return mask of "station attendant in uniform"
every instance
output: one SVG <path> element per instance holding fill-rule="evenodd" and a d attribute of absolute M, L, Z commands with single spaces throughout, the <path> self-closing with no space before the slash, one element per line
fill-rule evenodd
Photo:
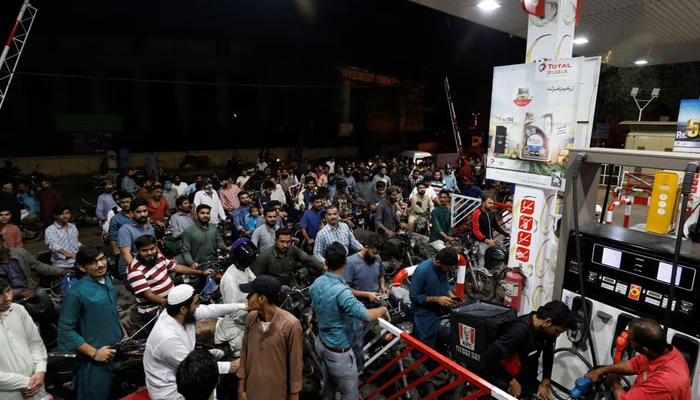
<path fill-rule="evenodd" d="M 662 327 L 655 321 L 647 318 L 641 318 L 630 321 L 628 331 L 628 340 L 638 355 L 629 360 L 591 371 L 586 376 L 594 382 L 598 381 L 601 376 L 606 376 L 605 384 L 612 387 L 615 400 L 692 400 L 690 375 L 687 363 L 683 355 L 673 346 L 667 343 L 665 334 Z M 620 383 L 618 375 L 636 375 L 635 382 L 629 391 L 625 392 Z"/>

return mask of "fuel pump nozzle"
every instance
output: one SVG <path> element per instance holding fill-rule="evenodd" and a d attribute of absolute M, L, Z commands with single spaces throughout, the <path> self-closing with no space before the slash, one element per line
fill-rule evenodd
<path fill-rule="evenodd" d="M 577 400 L 583 398 L 593 386 L 592 380 L 588 378 L 582 377 L 575 380 L 575 386 L 570 392 L 570 399 Z"/>

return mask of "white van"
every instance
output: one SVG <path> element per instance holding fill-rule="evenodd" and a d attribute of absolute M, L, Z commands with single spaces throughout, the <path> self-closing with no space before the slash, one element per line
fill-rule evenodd
<path fill-rule="evenodd" d="M 401 153 L 397 158 L 398 162 L 401 163 L 407 160 L 411 161 L 417 166 L 424 163 L 429 163 L 433 161 L 433 157 L 431 153 L 427 152 L 421 151 L 408 150 Z"/>

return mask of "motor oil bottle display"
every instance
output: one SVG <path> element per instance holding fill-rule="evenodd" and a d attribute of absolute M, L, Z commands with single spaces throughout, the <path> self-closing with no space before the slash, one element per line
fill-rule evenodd
<path fill-rule="evenodd" d="M 526 113 L 523 129 L 522 146 L 520 150 L 520 158 L 526 160 L 550 162 L 550 134 L 553 129 L 553 115 L 549 113 L 543 115 L 539 118 L 535 119 L 533 113 Z M 548 127 L 548 131 L 544 130 Z"/>

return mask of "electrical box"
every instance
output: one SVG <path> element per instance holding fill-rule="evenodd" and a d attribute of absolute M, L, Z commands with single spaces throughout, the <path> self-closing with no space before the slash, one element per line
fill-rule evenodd
<path fill-rule="evenodd" d="M 679 182 L 682 177 L 676 172 L 668 171 L 657 171 L 655 175 L 651 199 L 650 199 L 646 225 L 646 230 L 651 233 L 666 234 L 674 229 L 673 222 L 677 219 L 678 202 L 680 195 L 680 186 Z"/>

